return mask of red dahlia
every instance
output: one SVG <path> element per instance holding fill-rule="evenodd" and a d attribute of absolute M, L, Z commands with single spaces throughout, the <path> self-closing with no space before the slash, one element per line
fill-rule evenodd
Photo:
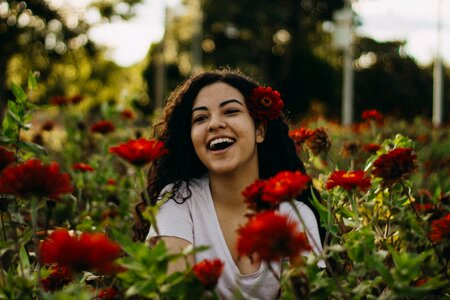
<path fill-rule="evenodd" d="M 310 132 L 309 136 L 306 142 L 309 148 L 314 155 L 319 155 L 319 154 L 328 152 L 331 146 L 331 142 L 329 140 L 327 133 L 326 133 L 324 128 L 318 128 Z"/>
<path fill-rule="evenodd" d="M 354 189 L 359 188 L 365 192 L 371 185 L 371 181 L 365 172 L 361 170 L 355 171 L 335 171 L 330 175 L 326 184 L 326 189 L 331 189 L 337 186 L 344 188 L 346 190 L 350 190 Z"/>
<path fill-rule="evenodd" d="M 67 230 L 59 229 L 53 232 L 46 240 L 41 243 L 40 248 L 40 259 L 42 264 L 50 264 L 57 263 L 58 265 L 66 267 L 75 272 L 88 271 L 98 271 L 102 273 L 115 273 L 119 268 L 113 263 L 121 255 L 121 249 L 119 245 L 107 238 L 105 234 L 101 233 L 83 233 L 79 236 L 71 236 Z"/>
<path fill-rule="evenodd" d="M 313 131 L 311 129 L 303 128 L 297 128 L 299 129 L 294 129 L 289 131 L 289 135 L 294 141 L 297 145 L 301 145 L 306 142 L 306 141 L 309 137 Z"/>
<path fill-rule="evenodd" d="M 372 109 L 374 110 L 365 110 L 363 111 L 361 116 L 363 120 L 368 121 L 372 120 L 377 122 L 378 123 L 382 123 L 383 121 L 383 116 L 378 110 Z"/>
<path fill-rule="evenodd" d="M 450 238 L 450 213 L 440 219 L 432 221 L 431 226 L 431 230 L 429 233 L 429 237 L 432 242 L 437 243 Z"/>
<path fill-rule="evenodd" d="M 197 279 L 204 285 L 206 289 L 210 290 L 214 289 L 223 271 L 224 263 L 219 259 L 207 260 L 209 259 L 204 259 L 198 263 L 193 266 L 193 271 Z"/>
<path fill-rule="evenodd" d="M 115 126 L 114 125 L 111 121 L 103 120 L 93 124 L 90 128 L 90 130 L 95 133 L 106 134 L 107 134 L 114 131 L 115 130 Z"/>
<path fill-rule="evenodd" d="M 44 290 L 52 292 L 58 290 L 62 289 L 65 285 L 69 284 L 72 280 L 72 275 L 68 268 L 66 267 L 56 266 L 54 266 L 49 269 L 50 273 L 47 277 L 41 280 L 41 284 Z"/>
<path fill-rule="evenodd" d="M 94 168 L 88 164 L 82 163 L 76 163 L 72 165 L 72 169 L 75 171 L 88 172 L 93 172 L 94 170 Z"/>
<path fill-rule="evenodd" d="M 393 150 L 386 154 L 381 155 L 374 161 L 373 166 L 372 174 L 378 177 L 383 178 L 385 184 L 392 184 L 406 176 L 410 173 L 414 171 L 416 167 L 415 163 L 416 155 L 412 153 L 412 149 L 408 148 L 398 148 Z"/>
<path fill-rule="evenodd" d="M 110 300 L 119 299 L 120 296 L 117 290 L 113 288 L 105 288 L 100 290 L 96 299 L 96 300 L 100 299 L 105 300 Z"/>
<path fill-rule="evenodd" d="M 299 171 L 291 172 L 293 171 L 281 171 L 274 176 L 268 179 L 262 191 L 262 200 L 271 203 L 278 204 L 284 201 L 288 201 L 292 200 L 308 188 L 311 180 L 309 176 Z"/>
<path fill-rule="evenodd" d="M 1 177 L 0 178 L 0 194 L 12 194 L 21 197 L 26 198 L 30 196 L 44 197 L 56 200 L 58 200 L 62 194 L 70 193 L 73 192 L 73 187 L 71 183 L 69 175 L 66 173 L 60 173 L 59 164 L 53 161 L 50 165 L 43 165 L 42 161 L 36 159 L 32 159 L 21 164 L 15 165 L 10 165 L 4 169 Z"/>
<path fill-rule="evenodd" d="M 246 225 L 238 229 L 239 236 L 237 244 L 238 252 L 240 256 L 247 256 L 251 257 L 254 253 L 262 260 L 268 262 L 278 260 L 284 257 L 294 258 L 302 251 L 311 250 L 306 234 L 297 230 L 297 223 L 288 221 L 287 217 L 278 213 L 271 211 L 266 211 L 254 216 L 248 221 Z"/>
<path fill-rule="evenodd" d="M 130 140 L 127 142 L 114 147 L 109 147 L 109 152 L 116 154 L 133 165 L 138 166 L 143 166 L 158 158 L 167 153 L 163 143 L 159 141 L 153 140 L 148 140 L 144 138 L 141 138 L 136 140 Z"/>
<path fill-rule="evenodd" d="M 278 91 L 274 90 L 270 87 L 265 87 L 259 86 L 253 90 L 251 94 L 248 99 L 247 104 L 249 111 L 253 118 L 259 120 L 266 120 L 268 119 L 273 120 L 279 118 L 284 104 Z"/>
<path fill-rule="evenodd" d="M 127 109 L 122 110 L 120 113 L 121 118 L 128 120 L 130 120 L 134 119 L 135 115 L 133 111 L 131 109 L 125 108 Z"/>
<path fill-rule="evenodd" d="M 63 106 L 68 104 L 69 103 L 69 99 L 67 97 L 63 96 L 53 96 L 50 101 L 51 104 L 59 106 Z"/>

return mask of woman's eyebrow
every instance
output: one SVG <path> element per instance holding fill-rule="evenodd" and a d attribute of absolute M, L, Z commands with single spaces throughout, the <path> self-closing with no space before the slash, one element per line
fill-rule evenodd
<path fill-rule="evenodd" d="M 236 99 L 227 99 L 229 100 L 225 100 L 219 104 L 219 107 L 222 107 L 230 103 L 236 103 L 242 106 L 244 105 L 238 100 Z M 205 106 L 197 106 L 199 107 L 194 107 L 192 108 L 192 112 L 200 110 L 207 110 L 209 109 Z"/>

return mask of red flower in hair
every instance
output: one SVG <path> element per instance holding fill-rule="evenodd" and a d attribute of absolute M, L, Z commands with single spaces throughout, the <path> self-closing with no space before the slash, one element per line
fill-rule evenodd
<path fill-rule="evenodd" d="M 72 165 L 72 169 L 75 171 L 88 172 L 93 172 L 94 170 L 94 168 L 88 164 L 82 163 L 76 163 Z"/>
<path fill-rule="evenodd" d="M 361 118 L 366 121 L 374 121 L 379 124 L 382 124 L 383 122 L 383 116 L 378 110 L 372 109 L 374 110 L 364 110 L 361 115 Z"/>
<path fill-rule="evenodd" d="M 113 263 L 121 255 L 121 249 L 119 245 L 107 238 L 105 234 L 101 233 L 83 233 L 79 236 L 71 236 L 67 230 L 59 229 L 53 232 L 46 240 L 41 243 L 40 248 L 40 260 L 42 264 L 51 264 L 56 263 L 61 266 L 64 266 L 75 272 L 86 271 L 97 271 L 103 273 L 115 273 L 119 268 Z"/>
<path fill-rule="evenodd" d="M 262 260 L 268 262 L 278 260 L 284 257 L 294 258 L 302 251 L 311 250 L 306 234 L 297 230 L 297 226 L 295 222 L 288 222 L 287 217 L 278 213 L 271 211 L 266 211 L 252 217 L 245 226 L 238 229 L 239 236 L 237 246 L 239 255 L 251 257 L 254 253 Z"/>
<path fill-rule="evenodd" d="M 198 263 L 193 266 L 193 271 L 196 277 L 204 286 L 208 290 L 214 289 L 223 271 L 224 263 L 219 259 L 207 260 L 209 259 L 204 259 Z"/>
<path fill-rule="evenodd" d="M 278 204 L 284 201 L 289 201 L 297 197 L 300 193 L 309 188 L 309 184 L 311 180 L 309 176 L 298 171 L 293 172 L 291 171 L 281 171 L 274 176 L 268 179 L 262 191 L 262 200 L 274 204 Z"/>
<path fill-rule="evenodd" d="M 350 190 L 354 189 L 359 188 L 364 191 L 371 187 L 371 182 L 370 177 L 367 176 L 365 172 L 361 170 L 355 171 L 335 171 L 330 175 L 326 184 L 326 189 L 331 189 L 337 186 L 344 188 L 346 190 Z"/>
<path fill-rule="evenodd" d="M 396 148 L 388 153 L 380 156 L 373 162 L 374 169 L 372 170 L 372 174 L 378 177 L 383 178 L 385 184 L 392 184 L 406 176 L 410 173 L 413 172 L 416 166 L 415 163 L 416 155 L 412 153 L 412 149 L 406 148 Z"/>
<path fill-rule="evenodd" d="M 131 140 L 118 146 L 112 147 L 109 148 L 109 152 L 119 155 L 123 159 L 136 166 L 142 166 L 147 164 L 163 155 L 167 153 L 163 143 L 159 141 L 141 138 L 136 140 Z"/>
<path fill-rule="evenodd" d="M 253 118 L 259 120 L 264 120 L 268 119 L 273 120 L 279 118 L 281 115 L 281 111 L 284 105 L 283 101 L 280 97 L 279 91 L 272 90 L 272 88 L 259 86 L 253 90 L 251 95 L 249 97 L 247 103 L 249 111 Z"/>
<path fill-rule="evenodd" d="M 53 161 L 50 165 L 43 165 L 41 160 L 33 159 L 20 164 L 16 165 L 10 165 L 4 169 L 1 177 L 0 178 L 0 194 L 12 194 L 21 197 L 26 198 L 30 196 L 45 197 L 56 200 L 58 200 L 62 194 L 70 193 L 73 192 L 73 187 L 71 183 L 69 175 L 66 173 L 60 173 L 59 164 Z"/>
<path fill-rule="evenodd" d="M 49 269 L 50 273 L 47 277 L 41 280 L 41 284 L 44 290 L 48 292 L 51 292 L 62 289 L 65 285 L 69 284 L 72 280 L 72 275 L 70 271 L 67 267 L 58 266 L 54 266 Z"/>
<path fill-rule="evenodd" d="M 432 242 L 437 243 L 443 241 L 445 238 L 446 240 L 450 239 L 450 214 L 446 215 L 440 219 L 432 221 L 431 226 L 431 230 L 429 233 L 429 237 Z"/>
<path fill-rule="evenodd" d="M 103 134 L 107 134 L 114 131 L 115 130 L 115 126 L 114 125 L 111 121 L 103 120 L 92 125 L 90 129 L 93 132 Z"/>
<path fill-rule="evenodd" d="M 14 162 L 15 162 L 15 154 L 13 151 L 9 151 L 9 150 L 5 148 L 0 146 L 0 173 L 1 173 L 3 169 Z"/>

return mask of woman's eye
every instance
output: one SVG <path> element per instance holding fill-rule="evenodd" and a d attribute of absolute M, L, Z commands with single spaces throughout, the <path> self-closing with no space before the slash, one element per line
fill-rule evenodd
<path fill-rule="evenodd" d="M 227 109 L 225 112 L 225 114 L 234 114 L 239 112 L 239 110 L 237 109 Z"/>
<path fill-rule="evenodd" d="M 206 118 L 206 116 L 198 116 L 194 117 L 192 122 L 195 123 L 197 123 L 205 120 Z"/>

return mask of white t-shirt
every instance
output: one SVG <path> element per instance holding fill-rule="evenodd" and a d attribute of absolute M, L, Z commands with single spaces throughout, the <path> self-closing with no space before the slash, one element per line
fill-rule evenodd
<path fill-rule="evenodd" d="M 192 195 L 183 203 L 176 203 L 172 198 L 163 204 L 158 212 L 156 219 L 159 231 L 159 236 L 169 236 L 181 238 L 191 243 L 194 247 L 209 246 L 207 250 L 195 253 L 195 261 L 198 262 L 204 259 L 211 259 L 220 258 L 224 263 L 224 270 L 216 287 L 216 291 L 222 299 L 236 299 L 235 295 L 240 295 L 245 299 L 276 299 L 279 291 L 279 283 L 263 261 L 258 271 L 250 274 L 241 274 L 231 255 L 219 224 L 211 194 L 208 176 L 204 176 L 200 179 L 191 180 L 189 185 Z M 316 219 L 311 209 L 301 202 L 296 202 L 303 220 L 307 228 L 307 234 L 314 252 L 319 253 L 322 249 Z M 279 210 L 281 214 L 289 215 L 289 220 L 297 220 L 297 216 L 291 206 L 287 203 L 281 203 Z M 271 263 L 273 269 L 280 275 L 281 263 Z M 146 240 L 158 236 L 152 226 Z M 187 196 L 188 192 L 184 184 L 178 192 L 182 195 Z M 161 194 L 172 191 L 172 183 L 164 188 Z M 304 231 L 302 224 L 298 221 L 299 230 Z M 313 238 L 317 243 L 311 242 Z M 319 245 L 318 249 L 313 245 Z"/>

